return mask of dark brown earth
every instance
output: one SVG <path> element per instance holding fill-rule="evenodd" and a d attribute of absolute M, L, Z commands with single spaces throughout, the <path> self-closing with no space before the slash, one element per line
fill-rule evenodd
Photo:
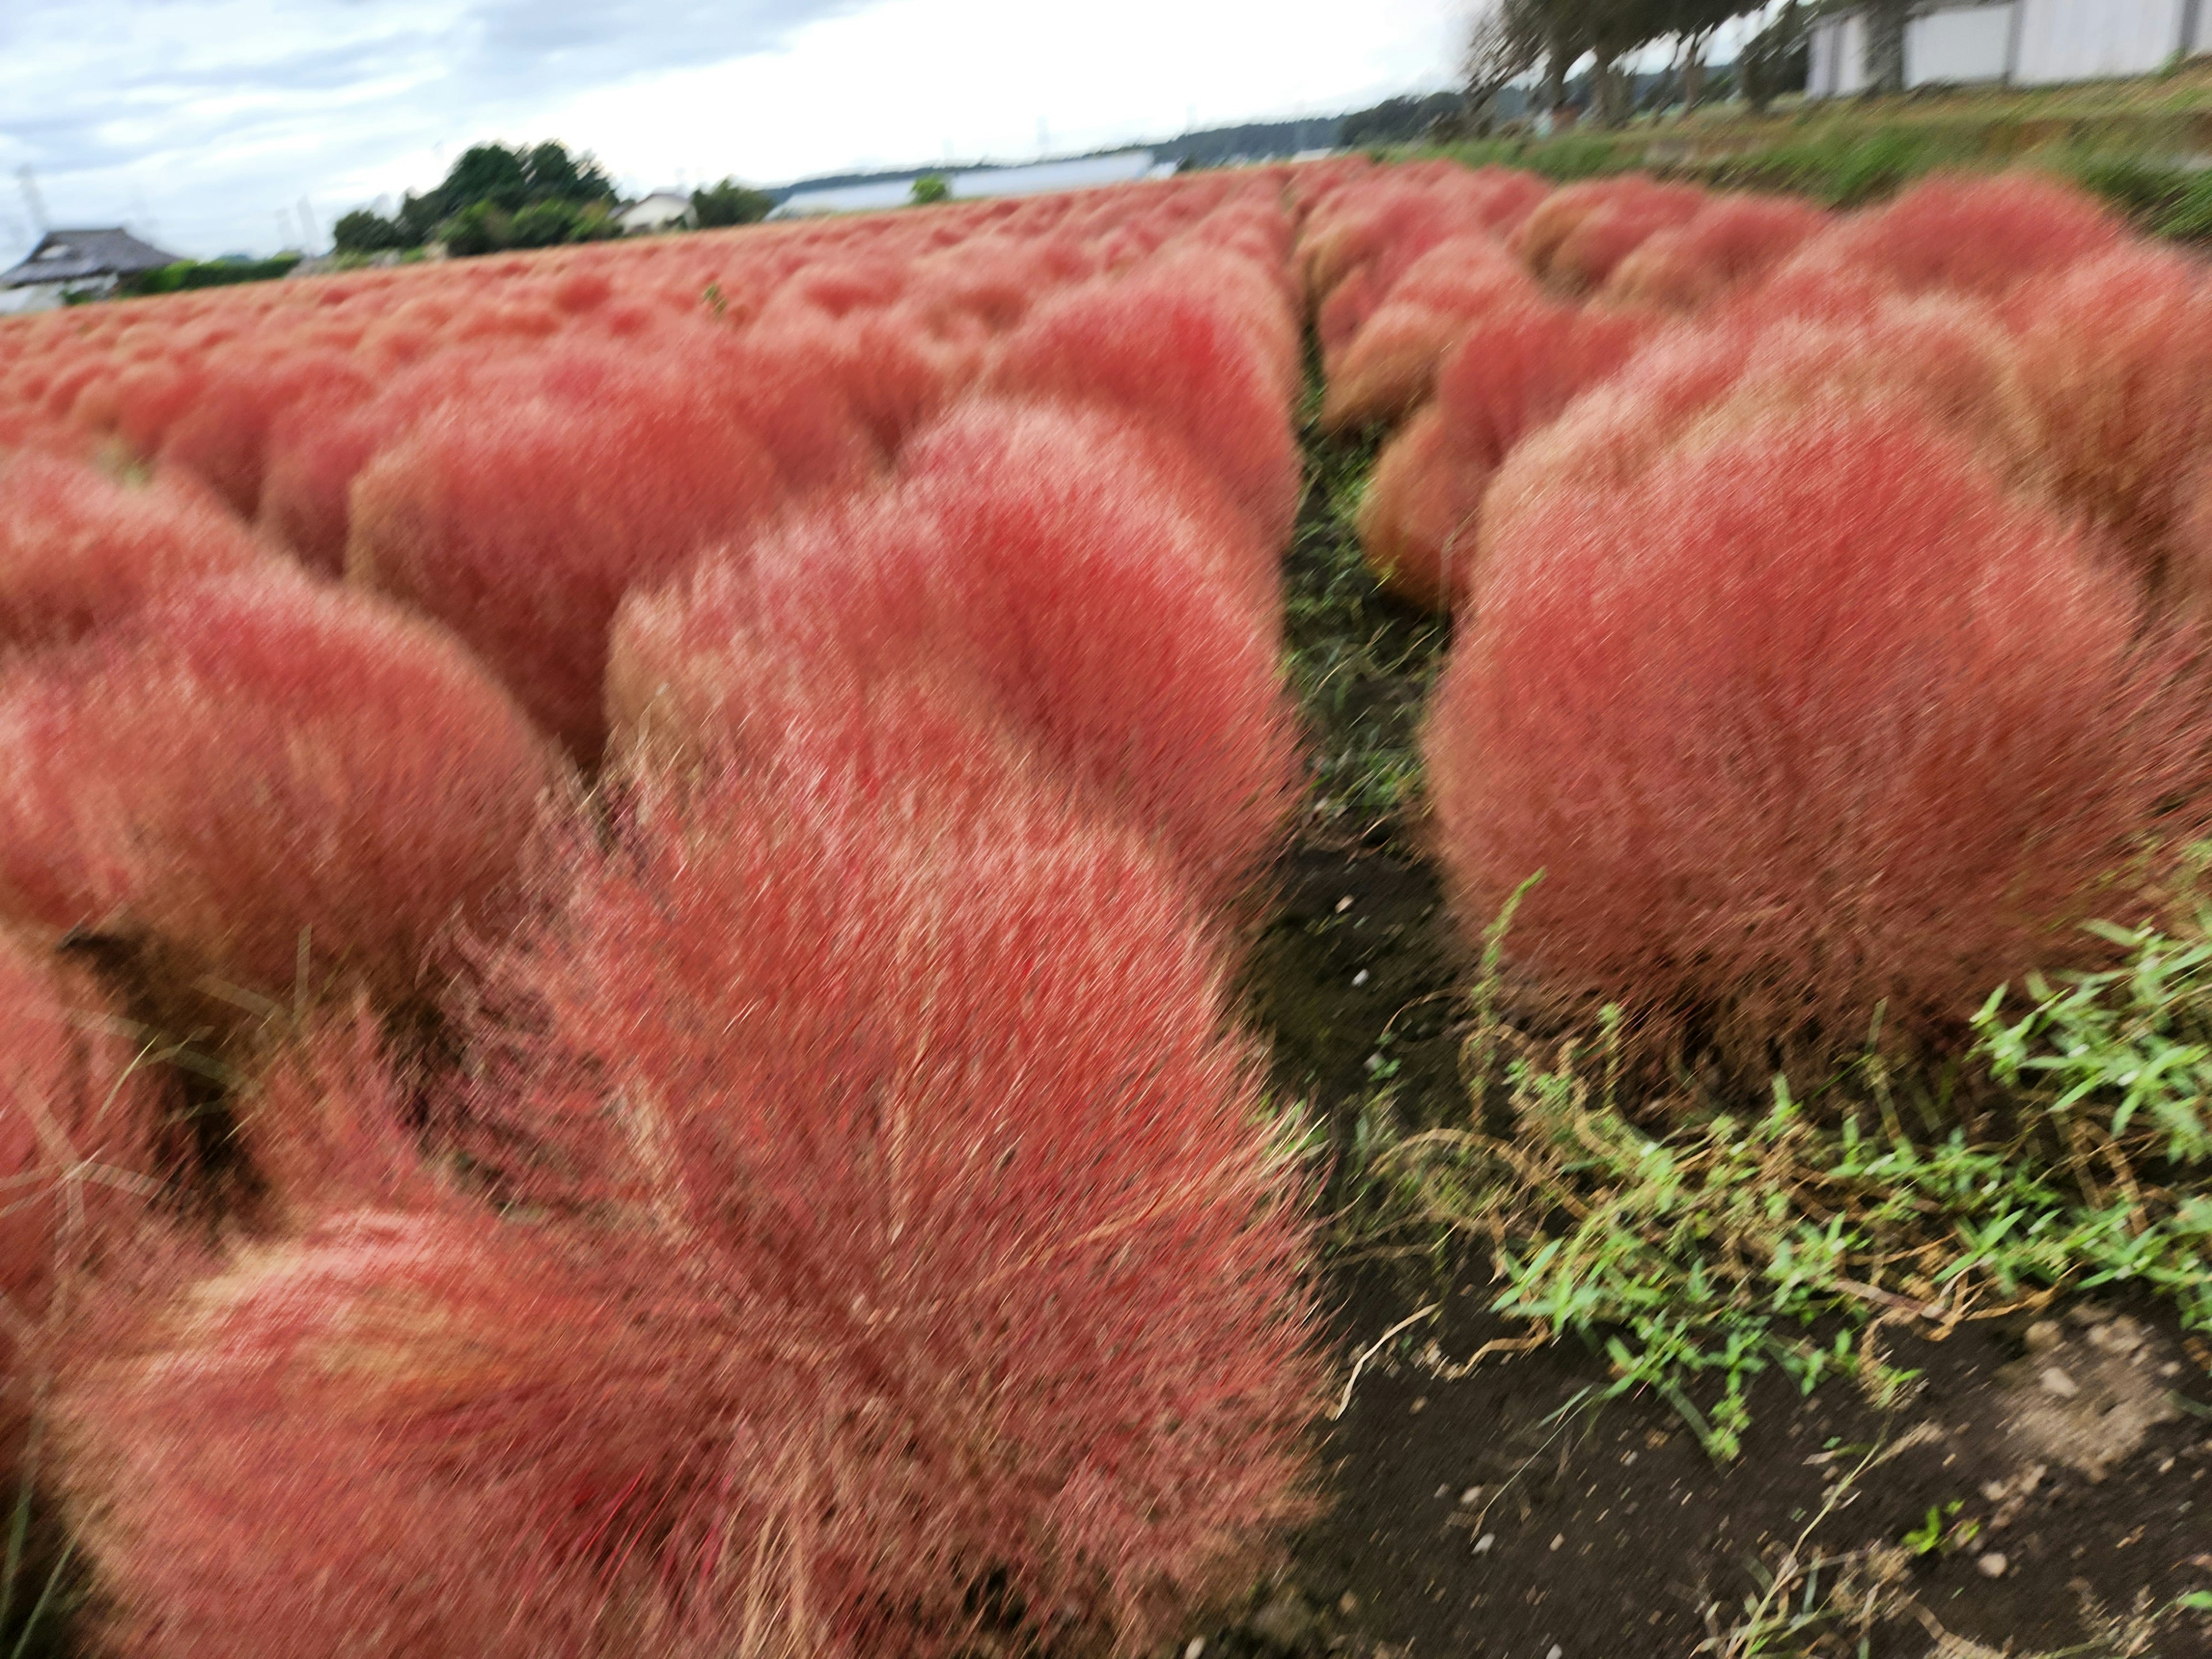
<path fill-rule="evenodd" d="M 1328 1281 L 1339 1374 L 1408 1316 L 1437 1306 L 1374 1353 L 1322 1442 L 1330 1509 L 1296 1541 L 1288 1570 L 1235 1625 L 1205 1637 L 1205 1656 L 1274 1653 L 1577 1659 L 1751 1652 L 1908 1659 L 1992 1653 L 2212 1656 L 2212 1615 L 2171 1610 L 2150 1629 L 2127 1621 L 2212 1586 L 2212 1352 L 2183 1335 L 2158 1303 L 2081 1304 L 2031 1333 L 2032 1316 L 1963 1328 L 1942 1342 L 1884 1329 L 1887 1363 L 1919 1373 L 1918 1385 L 1883 1410 L 1847 1380 L 1803 1398 L 1778 1374 L 1764 1379 L 1740 1460 L 1717 1466 L 1673 1408 L 1652 1397 L 1598 1401 L 1610 1378 L 1603 1355 L 1576 1342 L 1458 1365 L 1487 1342 L 1522 1334 L 1486 1311 L 1486 1261 L 1441 1279 L 1430 1267 L 1340 1264 Z M 1277 1086 L 1325 1111 L 1340 1146 L 1386 1065 L 1408 1122 L 1466 1110 L 1455 1072 L 1456 955 L 1432 875 L 1403 835 L 1383 828 L 1361 841 L 1322 835 L 1289 863 L 1276 919 L 1254 947 L 1249 1001 L 1276 1046 Z M 1872 1595 L 1875 1614 L 1753 1647 L 1729 1647 L 1729 1635 L 1846 1470 L 1892 1448 L 1809 1533 L 1801 1559 L 1823 1560 L 1819 1590 L 1848 1573 L 1856 1609 Z M 2054 1410 L 2080 1431 L 2064 1442 L 2081 1468 L 2052 1449 Z M 2075 1392 L 2063 1399 L 2042 1376 L 2055 1369 Z"/>

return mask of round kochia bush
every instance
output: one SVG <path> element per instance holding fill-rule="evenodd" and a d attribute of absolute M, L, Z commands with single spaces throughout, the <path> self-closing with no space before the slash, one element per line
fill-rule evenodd
<path fill-rule="evenodd" d="M 453 924 L 495 930 L 544 795 L 566 776 L 555 753 L 505 692 L 445 631 L 380 601 L 313 582 L 278 564 L 262 572 L 185 585 L 81 645 L 22 656 L 0 674 L 0 915 L 48 939 L 82 928 L 129 952 L 159 1013 L 195 1024 L 247 993 L 288 1000 L 296 991 L 303 948 L 313 972 L 359 978 L 384 1001 L 404 1000 L 421 989 L 434 948 Z M 211 1004 L 204 994 L 210 975 L 234 996 Z"/>
<path fill-rule="evenodd" d="M 571 900 L 491 976 L 512 1018 L 493 1030 L 471 1109 L 484 1157 L 526 1198 L 645 1218 L 679 1245 L 693 1279 L 805 1340 L 823 1404 L 780 1478 L 804 1510 L 806 1587 L 771 1616 L 810 1622 L 805 1651 L 883 1656 L 962 1651 L 981 1619 L 1011 1620 L 1042 1642 L 1146 1651 L 1208 1597 L 1243 1589 L 1279 1524 L 1302 1510 L 1302 1430 L 1316 1398 L 1295 1191 L 1258 1113 L 1259 1055 L 1228 1028 L 1221 961 L 1174 878 L 1138 837 L 1107 825 L 1014 758 L 899 779 L 849 761 L 856 730 L 842 720 L 813 735 L 793 728 L 770 764 L 672 803 L 640 776 L 611 856 L 589 864 Z M 766 1541 L 740 1514 L 726 1555 L 740 1561 Z M 704 1598 L 742 1589 L 706 1579 Z"/>
<path fill-rule="evenodd" d="M 1750 1074 L 1863 1044 L 1880 1008 L 1888 1037 L 1942 1042 L 1992 988 L 2028 969 L 2077 963 L 2100 948 L 2079 922 L 2137 909 L 2147 842 L 2185 840 L 2201 822 L 2171 807 L 2193 784 L 2203 720 L 2162 651 L 2142 643 L 2130 588 L 2049 516 L 2008 500 L 1966 449 L 1911 412 L 1857 405 L 1753 423 L 1666 456 L 1639 480 L 1532 511 L 1516 521 L 1439 687 L 1425 735 L 1439 847 L 1462 926 L 1479 932 L 1531 875 L 1507 950 L 1562 997 L 1618 1001 L 1650 1052 L 1705 1042 Z"/>

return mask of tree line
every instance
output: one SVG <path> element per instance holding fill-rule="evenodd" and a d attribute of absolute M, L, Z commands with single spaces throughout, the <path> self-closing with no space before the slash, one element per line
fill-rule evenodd
<path fill-rule="evenodd" d="M 342 253 L 408 251 L 436 241 L 459 258 L 513 248 L 532 248 L 618 236 L 620 197 L 606 171 L 587 153 L 573 155 L 563 143 L 550 141 L 529 146 L 483 143 L 469 148 L 453 163 L 441 184 L 421 195 L 410 191 L 389 216 L 362 208 L 340 216 L 334 228 L 334 246 Z M 728 179 L 690 192 L 693 218 L 701 227 L 744 224 L 763 218 L 775 198 Z"/>
<path fill-rule="evenodd" d="M 1629 114 L 1626 60 L 1654 44 L 1672 43 L 1683 103 L 1694 106 L 1704 93 L 1705 54 L 1717 30 L 1732 21 L 1759 15 L 1763 23 L 1743 44 L 1737 58 L 1737 88 L 1756 108 L 1802 77 L 1811 21 L 1838 5 L 1834 0 L 1484 0 L 1471 32 L 1466 65 L 1469 107 L 1480 112 L 1508 85 L 1534 74 L 1540 77 L 1536 107 L 1556 112 L 1566 104 L 1569 72 L 1588 58 L 1593 114 L 1604 125 L 1620 125 Z M 1869 81 L 1875 92 L 1903 90 L 1905 32 L 1911 0 L 1869 0 L 1860 7 L 1867 18 Z"/>

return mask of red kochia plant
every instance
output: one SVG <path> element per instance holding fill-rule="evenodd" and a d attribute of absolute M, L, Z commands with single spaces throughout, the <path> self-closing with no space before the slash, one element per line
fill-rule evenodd
<path fill-rule="evenodd" d="M 2212 301 L 2195 258 L 2146 247 L 2125 249 L 2082 262 L 2022 287 L 2007 307 L 2016 333 L 2020 384 L 2039 482 L 2105 529 L 2154 586 L 2163 583 L 2177 514 L 2193 471 L 2212 454 Z"/>
<path fill-rule="evenodd" d="M 211 370 L 191 404 L 168 424 L 159 451 L 161 465 L 188 471 L 201 479 L 244 519 L 252 520 L 259 509 L 271 426 L 291 404 L 306 398 L 322 407 L 345 389 L 365 390 L 365 376 L 345 356 L 331 351 L 296 349 Z"/>
<path fill-rule="evenodd" d="M 167 1012 L 177 1012 L 204 975 L 259 994 L 289 994 L 305 952 L 315 971 L 359 976 L 383 998 L 409 994 L 433 945 L 450 922 L 491 925 L 558 763 L 511 700 L 446 633 L 380 603 L 284 573 L 214 580 L 181 590 L 83 647 L 25 660 L 0 682 L 0 760 L 12 787 L 0 800 L 0 911 L 51 931 L 84 927 L 131 947 Z"/>
<path fill-rule="evenodd" d="M 2031 447 L 2017 380 L 2014 344 L 1986 304 L 1963 297 L 1850 291 L 1800 294 L 1775 313 L 1753 294 L 1706 325 L 1662 332 L 1615 376 L 1594 386 L 1504 459 L 1482 501 L 1475 563 L 1484 565 L 1523 513 L 1544 511 L 1566 491 L 1607 492 L 1634 479 L 1688 435 L 1755 422 L 1814 404 L 1909 403 L 1942 428 L 1972 441 L 1990 464 L 2010 476 L 2024 469 Z"/>
<path fill-rule="evenodd" d="M 1601 285 L 1617 266 L 1652 234 L 1691 221 L 1712 198 L 1694 186 L 1666 184 L 1638 173 L 1570 185 L 1547 197 L 1518 225 L 1512 246 L 1538 279 L 1565 294 L 1579 295 Z"/>
<path fill-rule="evenodd" d="M 1000 478 L 1018 478 L 1021 524 L 1006 531 L 1042 554 L 1104 532 L 1164 562 L 1183 562 L 1208 572 L 1244 600 L 1265 629 L 1273 630 L 1281 608 L 1281 575 L 1276 550 L 1263 545 L 1213 475 L 1182 445 L 1118 411 L 1071 404 L 970 399 L 916 435 L 902 455 L 900 473 L 933 502 L 954 489 L 982 501 L 1010 502 Z"/>
<path fill-rule="evenodd" d="M 1686 222 L 1656 231 L 1614 268 L 1599 292 L 1607 303 L 1693 311 L 1735 286 L 1760 276 L 1821 228 L 1829 216 L 1817 208 L 1788 198 L 1742 193 L 1711 198 Z"/>
<path fill-rule="evenodd" d="M 2025 280 L 2113 250 L 2127 237 L 2124 222 L 2093 198 L 2045 175 L 2018 171 L 1994 176 L 1936 175 L 1913 185 L 1885 206 L 1851 215 L 1805 244 L 1790 264 L 1868 271 L 1909 292 L 1941 289 L 1997 299 Z"/>
<path fill-rule="evenodd" d="M 151 1070 L 141 1067 L 109 1000 L 82 971 L 14 933 L 0 931 L 0 1402 L 12 1395 L 12 1366 L 7 1363 L 15 1335 L 43 1317 L 58 1275 L 81 1264 L 118 1220 L 130 1215 L 147 1186 L 161 1092 Z"/>
<path fill-rule="evenodd" d="M 1487 234 L 1454 239 L 1440 245 L 1408 270 L 1389 298 L 1328 366 L 1328 388 L 1320 421 L 1327 430 L 1338 433 L 1396 422 L 1429 397 L 1438 364 L 1466 335 L 1510 307 L 1536 304 L 1540 297 L 1524 269 Z"/>
<path fill-rule="evenodd" d="M 1971 453 L 1913 410 L 1865 408 L 1759 422 L 1664 458 L 1640 483 L 1528 514 L 1511 532 L 1440 684 L 1424 737 L 1441 853 L 1462 926 L 1477 934 L 1531 875 L 1507 948 L 1560 995 L 1620 1002 L 1649 1053 L 1703 1041 L 1755 1080 L 1775 1064 L 1813 1063 L 1864 1042 L 1876 1018 L 1891 1044 L 1954 1039 L 1989 990 L 2032 968 L 2078 965 L 2103 948 L 2079 924 L 2096 915 L 2137 916 L 2144 837 L 2196 835 L 2203 717 L 2163 652 L 2140 645 L 2131 592 L 2053 518 L 2009 501 Z"/>
<path fill-rule="evenodd" d="M 1055 398 L 1121 410 L 1179 441 L 1215 473 L 1267 550 L 1286 545 L 1298 502 L 1299 459 L 1278 365 L 1261 343 L 1272 324 L 1267 316 L 1240 315 L 1227 295 L 1199 286 L 1139 272 L 1119 280 L 1086 284 L 1039 305 L 1021 325 L 1007 334 L 981 385 L 1000 395 Z"/>
<path fill-rule="evenodd" d="M 596 761 L 605 734 L 602 704 L 608 628 L 626 590 L 672 577 L 707 544 L 734 534 L 768 514 L 781 499 L 779 476 L 761 440 L 707 389 L 677 369 L 629 370 L 608 362 L 513 404 L 446 405 L 370 463 L 354 483 L 347 571 L 353 582 L 392 594 L 451 626 L 513 690 L 530 714 L 586 763 Z"/>
<path fill-rule="evenodd" d="M 143 488 L 119 483 L 81 463 L 28 453 L 0 460 L 0 651 L 64 643 L 84 637 L 170 589 L 202 577 L 248 571 L 268 562 L 268 555 L 235 520 L 190 490 L 161 484 Z"/>
<path fill-rule="evenodd" d="M 609 684 L 617 727 L 634 727 L 643 715 L 692 744 L 757 751 L 763 739 L 748 727 L 757 689 L 841 672 L 864 680 L 929 672 L 954 677 L 1108 811 L 1161 836 L 1181 865 L 1212 897 L 1233 895 L 1275 849 L 1300 783 L 1295 726 L 1281 684 L 1273 604 L 1261 598 L 1249 566 L 1231 575 L 1241 553 L 1159 493 L 1172 474 L 1144 469 L 1142 448 L 1115 453 L 1107 425 L 1014 406 L 973 410 L 916 444 L 914 474 L 895 493 L 797 521 L 746 550 L 705 562 L 685 585 L 631 602 L 617 627 Z"/>
<path fill-rule="evenodd" d="M 94 1620 L 103 1650 L 141 1659 L 185 1653 L 284 1659 L 342 1654 L 485 1654 L 508 1659 L 590 1659 L 625 1646 L 683 1654 L 666 1594 L 720 1564 L 709 1536 L 670 1551 L 671 1513 L 696 1490 L 729 1482 L 732 1519 L 757 1505 L 778 1518 L 777 1455 L 801 1426 L 774 1411 L 794 1397 L 763 1342 L 687 1295 L 685 1270 L 641 1238 L 574 1237 L 503 1223 L 451 1204 L 401 1211 L 366 1205 L 329 1209 L 293 1236 L 240 1244 L 215 1259 L 173 1244 L 91 1308 L 67 1354 L 51 1412 L 55 1486 L 100 1588 Z M 731 1398 L 730 1376 L 750 1385 L 742 1402 Z M 739 1550 L 731 1575 L 757 1564 Z"/>
<path fill-rule="evenodd" d="M 1438 371 L 1437 396 L 1382 452 L 1359 515 L 1358 529 L 1367 562 L 1388 587 L 1414 604 L 1448 609 L 1471 591 L 1476 578 L 1480 513 L 1491 478 L 1522 438 L 1556 416 L 1577 394 L 1616 371 L 1631 356 L 1648 325 L 1635 316 L 1565 306 L 1536 297 L 1506 302 L 1464 337 Z"/>
<path fill-rule="evenodd" d="M 10 933 L 0 931 L 0 1491 L 15 1491 L 17 1438 L 36 1402 L 27 1370 L 23 1339 L 42 1346 L 50 1321 L 67 1316 L 58 1308 L 56 1292 L 137 1218 L 149 1182 L 161 1094 L 150 1072 L 140 1070 L 108 1000 L 82 973 Z"/>
<path fill-rule="evenodd" d="M 1170 875 L 1139 842 L 1009 763 L 994 779 L 974 767 L 951 792 L 938 774 L 857 781 L 844 762 L 853 727 L 789 732 L 771 765 L 671 798 L 641 778 L 608 856 L 589 861 L 565 907 L 492 973 L 514 1024 L 488 1032 L 482 1084 L 465 1103 L 489 1160 L 524 1197 L 648 1218 L 706 1280 L 816 1357 L 814 1413 L 778 1476 L 807 1557 L 799 1604 L 787 1588 L 750 1615 L 807 1627 L 811 1652 L 906 1656 L 963 1651 L 985 1620 L 1018 1620 L 1013 1638 L 1144 1652 L 1212 1595 L 1240 1588 L 1300 1501 L 1299 1432 L 1316 1398 L 1294 1200 L 1257 1114 L 1258 1054 L 1226 1030 L 1223 968 Z M 731 1630 L 748 1611 L 729 1571 L 769 1544 L 757 1511 L 716 1522 L 717 1557 L 695 1571 L 695 1621 L 716 1613 Z M 744 1503 L 747 1484 L 732 1476 L 712 1502 Z"/>

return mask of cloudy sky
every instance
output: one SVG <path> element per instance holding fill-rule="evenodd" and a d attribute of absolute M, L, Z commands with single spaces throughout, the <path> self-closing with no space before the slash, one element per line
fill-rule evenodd
<path fill-rule="evenodd" d="M 450 159 L 471 142 L 556 137 L 592 152 L 631 191 L 735 176 L 767 184 L 859 166 L 1025 157 L 1253 118 L 1340 111 L 1449 82 L 1468 0 L 1123 0 L 1110 8 L 1040 0 L 0 0 L 0 265 L 13 262 L 32 240 L 33 209 L 19 185 L 27 167 L 52 224 L 126 223 L 174 252 L 200 257 L 295 244 L 303 202 L 321 234 L 346 209 L 435 183 Z"/>

